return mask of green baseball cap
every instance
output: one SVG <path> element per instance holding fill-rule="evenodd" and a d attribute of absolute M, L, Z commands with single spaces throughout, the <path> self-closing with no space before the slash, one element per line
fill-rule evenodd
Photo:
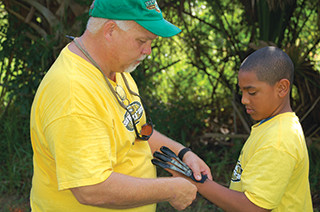
<path fill-rule="evenodd" d="M 159 36 L 164 37 L 170 37 L 177 34 L 182 31 L 177 27 L 164 19 L 161 11 L 156 1 L 157 0 L 94 0 L 90 8 L 89 12 L 89 16 L 103 18 L 114 20 L 132 20 L 136 22 L 143 27 L 149 31 Z"/>

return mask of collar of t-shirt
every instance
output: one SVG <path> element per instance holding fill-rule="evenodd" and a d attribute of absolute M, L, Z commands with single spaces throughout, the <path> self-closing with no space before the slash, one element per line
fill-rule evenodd
<path fill-rule="evenodd" d="M 273 118 L 274 116 L 270 117 L 269 117 L 265 119 L 261 120 L 258 126 L 259 126 L 265 122 Z"/>

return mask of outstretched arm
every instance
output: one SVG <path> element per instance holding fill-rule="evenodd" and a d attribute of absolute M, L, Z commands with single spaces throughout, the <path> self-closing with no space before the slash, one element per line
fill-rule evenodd
<path fill-rule="evenodd" d="M 228 212 L 234 211 L 239 212 L 264 212 L 269 211 L 271 210 L 264 209 L 256 205 L 249 200 L 244 193 L 232 190 L 225 187 L 211 180 L 206 180 L 205 183 L 201 184 L 202 183 L 197 183 L 198 190 L 200 194 L 213 203 L 224 210 Z"/>
<path fill-rule="evenodd" d="M 201 174 L 207 175 L 209 179 L 212 179 L 212 177 L 210 169 L 203 160 L 194 153 L 191 150 L 184 155 L 183 160 L 192 170 L 194 174 L 194 176 L 197 180 L 201 180 Z M 152 151 L 152 152 L 159 151 L 162 146 L 166 146 L 168 147 L 174 152 L 178 155 L 178 154 L 184 147 L 183 145 L 167 137 L 159 132 L 155 130 L 153 134 L 149 140 L 149 144 Z"/>

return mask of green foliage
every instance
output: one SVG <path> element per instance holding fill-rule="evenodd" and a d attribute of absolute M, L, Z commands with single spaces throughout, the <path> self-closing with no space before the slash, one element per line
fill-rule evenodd
<path fill-rule="evenodd" d="M 313 200 L 314 208 L 319 210 L 320 212 L 320 197 L 318 191 L 320 191 L 320 182 L 319 178 L 320 174 L 320 153 L 319 155 L 320 149 L 320 142 L 318 139 L 318 141 L 309 146 L 309 151 L 310 171 L 309 176 L 311 192 L 313 197 Z"/>
<path fill-rule="evenodd" d="M 0 156 L 0 193 L 4 193 L 12 195 L 18 195 L 25 196 L 29 193 L 30 189 L 32 172 L 32 153 L 31 144 L 29 141 L 29 123 L 27 118 L 23 116 L 20 110 L 16 108 L 12 107 L 6 112 L 10 115 L 3 117 L 0 123 L 0 149 L 2 150 Z"/>

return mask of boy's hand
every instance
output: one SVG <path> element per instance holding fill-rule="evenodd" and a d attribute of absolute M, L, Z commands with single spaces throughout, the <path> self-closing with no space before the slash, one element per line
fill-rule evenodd
<path fill-rule="evenodd" d="M 170 170 L 176 171 L 181 173 L 187 177 L 197 182 L 203 183 L 208 177 L 211 181 L 212 178 L 209 167 L 195 154 L 189 150 L 185 153 L 178 157 L 172 150 L 165 146 L 160 147 L 160 152 L 157 151 L 153 153 L 154 159 L 152 159 L 152 163 L 155 165 L 167 170 L 174 175 L 175 173 Z M 184 163 L 181 159 L 185 159 Z"/>

